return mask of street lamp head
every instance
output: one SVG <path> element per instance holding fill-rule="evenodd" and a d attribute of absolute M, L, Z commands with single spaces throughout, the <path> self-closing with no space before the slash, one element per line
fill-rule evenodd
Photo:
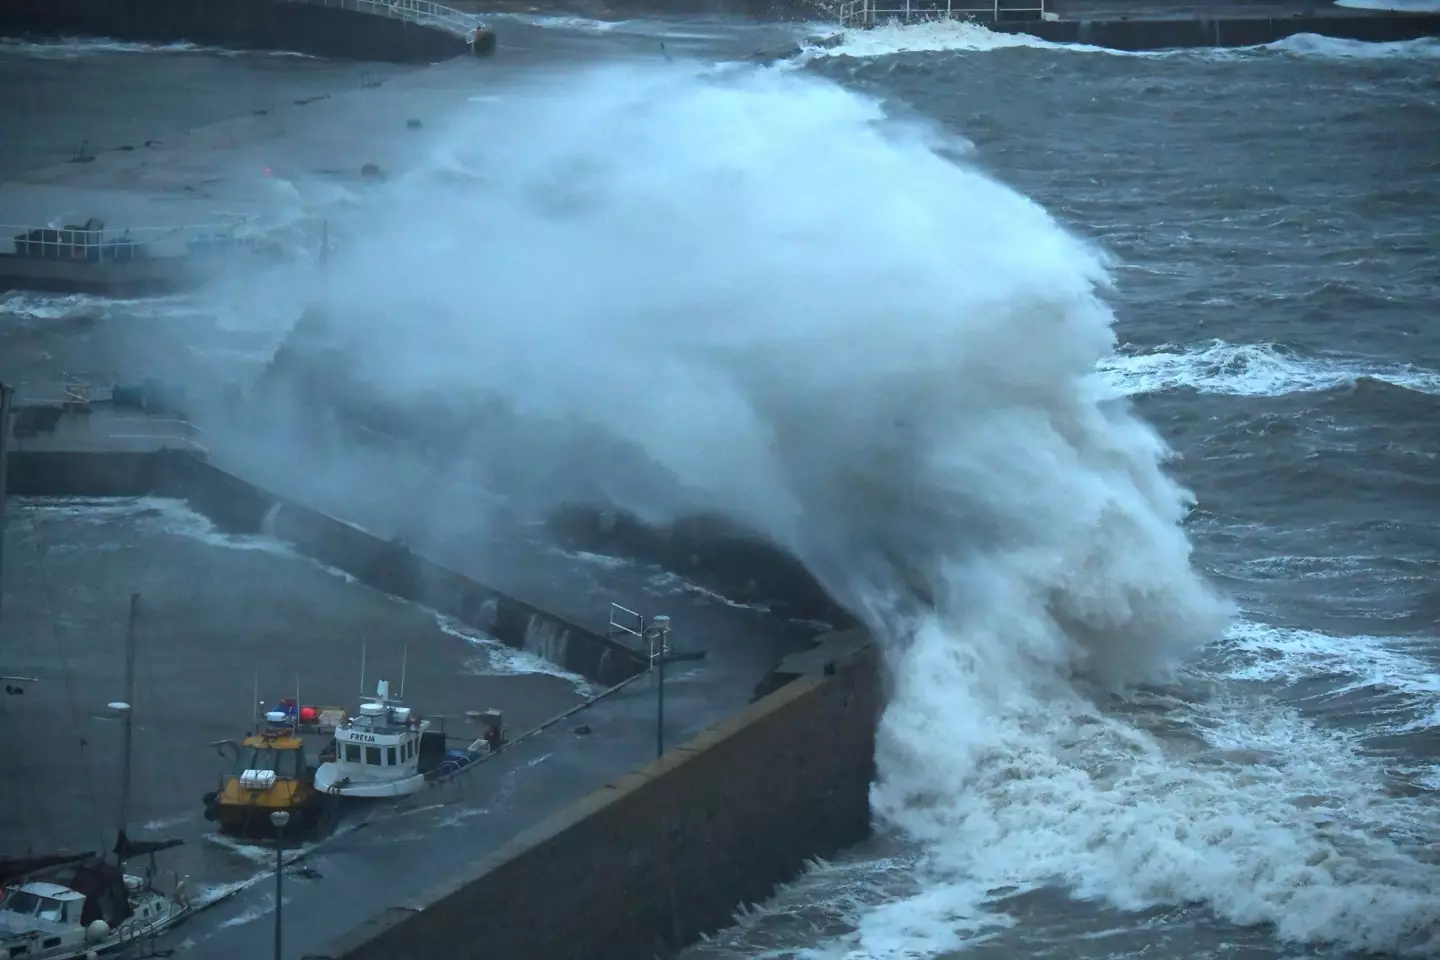
<path fill-rule="evenodd" d="M 272 824 L 278 828 L 282 828 L 286 826 L 290 819 L 290 813 L 281 809 L 270 813 L 269 817 Z"/>

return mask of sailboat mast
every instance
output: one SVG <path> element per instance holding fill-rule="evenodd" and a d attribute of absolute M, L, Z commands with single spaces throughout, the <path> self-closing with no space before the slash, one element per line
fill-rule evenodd
<path fill-rule="evenodd" d="M 8 459 L 11 401 L 13 388 L 4 383 L 0 383 L 0 582 L 3 582 L 3 560 L 6 524 Z"/>
<path fill-rule="evenodd" d="M 123 755 L 119 831 L 121 842 L 119 846 L 123 849 L 126 841 L 131 799 L 131 778 L 135 677 L 135 639 L 139 597 L 139 593 L 132 593 L 130 603 L 125 643 L 125 703 L 129 705 L 123 716 Z M 125 860 L 122 852 L 120 859 Z"/>

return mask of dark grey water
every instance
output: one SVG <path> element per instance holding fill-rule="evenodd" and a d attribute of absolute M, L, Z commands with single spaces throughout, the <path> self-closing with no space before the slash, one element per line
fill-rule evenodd
<path fill-rule="evenodd" d="M 922 29 L 874 34 L 804 68 L 884 100 L 893 113 L 932 119 L 975 144 L 973 160 L 1115 254 L 1119 352 L 1101 368 L 1182 455 L 1173 470 L 1199 499 L 1189 524 L 1200 565 L 1235 598 L 1241 612 L 1229 633 L 1175 681 L 1102 706 L 1089 734 L 1032 741 L 1001 791 L 974 799 L 989 828 L 959 853 L 882 830 L 873 842 L 805 878 L 690 957 L 902 958 L 934 955 L 1221 958 L 1434 953 L 1440 898 L 1437 754 L 1440 750 L 1440 333 L 1433 318 L 1440 282 L 1440 56 L 1430 43 L 1376 48 L 1300 37 L 1274 49 L 1139 57 L 1056 49 L 995 49 L 978 33 Z M 51 320 L 77 304 L 12 301 L 35 357 L 74 349 Z M 755 37 L 706 24 L 695 55 L 721 56 Z M 231 331 L 230 347 L 264 358 L 276 331 Z M 123 351 L 124 336 L 88 331 L 91 346 Z M 612 48 L 628 54 L 655 42 L 642 30 Z M 573 51 L 593 28 L 553 31 Z M 536 30 L 527 57 L 545 63 L 548 40 Z M 297 89 L 316 75 L 296 66 Z"/>
<path fill-rule="evenodd" d="M 1199 497 L 1189 528 L 1201 563 L 1239 602 L 1241 621 L 1191 672 L 1189 686 L 1155 691 L 1155 702 L 1129 704 L 1126 713 L 1163 717 L 1212 750 L 1254 751 L 1248 797 L 1229 797 L 1201 774 L 1125 814 L 1109 809 L 1104 831 L 1137 832 L 1197 823 L 1191 804 L 1227 803 L 1233 831 L 1253 830 L 1245 849 L 1228 848 L 1225 834 L 1146 847 L 1141 881 L 1120 895 L 1138 909 L 1123 913 L 1103 901 L 1116 890 L 1081 890 L 1088 903 L 1047 887 L 1011 894 L 921 885 L 927 854 L 892 835 L 800 882 L 773 908 L 691 956 L 911 957 L 976 925 L 977 901 L 1014 922 L 987 930 L 957 955 L 1112 958 L 1124 956 L 1243 957 L 1345 954 L 1355 948 L 1434 955 L 1437 756 L 1440 752 L 1440 333 L 1433 310 L 1440 291 L 1440 48 L 1427 44 L 1380 48 L 1300 38 L 1270 50 L 1135 57 L 1050 49 L 962 49 L 826 58 L 810 68 L 886 100 L 896 112 L 932 117 L 974 142 L 977 162 L 1116 255 L 1119 352 L 1103 370 L 1183 456 L 1173 470 Z M 1296 822 L 1309 801 L 1330 808 L 1362 852 L 1345 868 L 1294 872 L 1287 861 L 1338 862 L 1284 825 L 1252 830 L 1278 808 L 1262 799 L 1268 789 L 1290 793 Z M 1037 808 L 1031 833 L 1022 815 L 1012 819 L 1008 842 L 1019 847 L 1092 831 Z M 974 47 L 974 35 L 891 31 L 894 45 Z M 1005 876 L 1006 836 L 976 854 L 978 875 Z M 1077 853 L 1059 849 L 1049 862 L 1060 885 L 1077 889 Z M 1217 918 L 1201 891 L 1232 919 L 1271 921 L 1246 928 Z M 1227 707 L 1178 711 L 1169 697 Z M 1042 802 L 1067 804 L 1059 784 Z"/>

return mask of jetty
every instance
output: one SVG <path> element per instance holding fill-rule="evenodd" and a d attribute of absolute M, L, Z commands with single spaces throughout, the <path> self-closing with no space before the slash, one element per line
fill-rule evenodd
<path fill-rule="evenodd" d="M 940 21 L 969 21 L 996 32 L 1029 35 L 1053 43 L 1080 44 L 1129 51 L 1203 47 L 1230 47 L 1262 45 L 1302 33 L 1369 42 L 1401 42 L 1440 35 L 1440 12 L 1399 12 L 1338 6 L 1330 0 L 1230 0 L 1218 3 L 1189 3 L 1172 0 L 1143 0 L 1131 3 L 1120 0 L 846 0 L 835 9 L 842 27 L 849 29 Z"/>

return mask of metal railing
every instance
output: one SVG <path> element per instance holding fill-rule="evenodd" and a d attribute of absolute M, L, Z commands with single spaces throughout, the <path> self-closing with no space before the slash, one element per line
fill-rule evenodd
<path fill-rule="evenodd" d="M 839 21 L 843 27 L 869 27 L 890 22 L 904 24 L 955 19 L 994 23 L 1003 20 L 1030 20 L 1047 19 L 1046 0 L 845 0 L 837 9 Z"/>
<path fill-rule="evenodd" d="M 305 3 L 318 6 L 335 7 L 378 16 L 382 16 L 440 28 L 473 42 L 475 33 L 482 25 L 481 19 L 477 16 L 425 0 L 282 0 L 282 2 Z"/>
<path fill-rule="evenodd" d="M 156 256 L 175 256 L 193 253 L 244 248 L 261 249 L 274 245 L 272 239 L 255 230 L 258 217 L 239 217 L 198 226 L 108 228 L 93 221 L 87 225 L 39 226 L 32 224 L 0 224 L 0 253 L 30 259 L 98 263 L 124 263 Z"/>

